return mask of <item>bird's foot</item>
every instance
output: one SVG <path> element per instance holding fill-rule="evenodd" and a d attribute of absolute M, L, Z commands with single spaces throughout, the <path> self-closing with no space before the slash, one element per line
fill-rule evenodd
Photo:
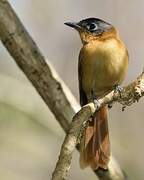
<path fill-rule="evenodd" d="M 100 102 L 99 102 L 95 93 L 95 91 L 90 92 L 92 93 L 92 94 L 94 105 L 97 111 L 100 107 Z"/>
<path fill-rule="evenodd" d="M 115 91 L 114 89 L 115 93 L 119 93 L 121 98 L 122 96 L 123 87 L 119 86 L 121 85 L 116 85 L 115 87 Z"/>
<path fill-rule="evenodd" d="M 109 109 L 111 109 L 113 105 L 112 103 L 109 103 L 108 106 Z"/>
<path fill-rule="evenodd" d="M 94 107 L 95 105 L 96 110 L 100 108 L 100 102 L 96 99 L 94 99 L 93 101 L 94 103 Z"/>

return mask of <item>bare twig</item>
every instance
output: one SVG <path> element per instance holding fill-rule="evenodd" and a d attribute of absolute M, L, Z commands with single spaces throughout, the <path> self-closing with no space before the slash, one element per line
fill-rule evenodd
<path fill-rule="evenodd" d="M 53 173 L 52 180 L 62 180 L 60 179 L 66 180 L 67 178 L 69 169 L 71 164 L 72 154 L 75 148 L 79 141 L 79 137 L 80 135 L 81 129 L 83 129 L 85 125 L 85 123 L 94 113 L 96 111 L 102 106 L 110 103 L 119 102 L 125 107 L 131 105 L 140 99 L 140 97 L 144 96 L 144 73 L 142 73 L 134 82 L 127 86 L 123 88 L 123 92 L 122 90 L 121 93 L 113 91 L 108 94 L 104 97 L 100 99 L 99 100 L 99 107 L 96 109 L 93 103 L 90 103 L 83 107 L 82 108 L 74 117 L 70 127 L 69 131 L 66 136 L 62 146 L 58 162 L 57 163 L 56 167 Z M 121 171 L 121 174 L 120 174 L 115 171 L 113 171 L 113 177 L 112 174 L 110 179 L 115 177 L 115 180 L 121 180 L 120 175 L 123 176 L 123 180 L 125 178 L 124 177 Z M 108 176 L 107 178 L 106 173 L 104 174 L 102 170 L 98 169 L 100 170 L 96 171 L 100 175 L 104 178 L 102 179 L 108 180 Z M 109 166 L 109 169 L 114 165 L 112 161 Z"/>
<path fill-rule="evenodd" d="M 7 0 L 0 0 L 0 37 L 2 42 L 9 52 L 14 59 L 17 64 L 27 77 L 53 113 L 65 132 L 70 128 L 69 124 L 76 111 L 75 104 L 78 108 L 78 104 L 70 92 L 66 87 L 62 81 L 58 81 L 55 75 L 52 70 L 48 65 L 45 60 L 35 43 L 30 36 L 20 21 L 11 7 Z M 113 172 L 117 172 L 119 180 L 123 180 L 124 176 L 121 172 L 120 168 L 112 164 L 107 172 L 103 171 L 99 173 L 98 171 L 96 172 L 100 180 L 108 179 L 106 180 L 116 180 Z"/>

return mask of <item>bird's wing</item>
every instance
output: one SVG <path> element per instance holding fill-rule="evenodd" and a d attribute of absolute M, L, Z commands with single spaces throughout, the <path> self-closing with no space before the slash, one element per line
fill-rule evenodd
<path fill-rule="evenodd" d="M 79 55 L 78 68 L 78 74 L 79 86 L 79 90 L 80 102 L 81 106 L 83 106 L 87 104 L 88 102 L 87 97 L 83 89 L 82 84 L 82 76 L 83 78 L 82 65 L 81 64 L 83 60 L 82 50 L 81 50 Z"/>

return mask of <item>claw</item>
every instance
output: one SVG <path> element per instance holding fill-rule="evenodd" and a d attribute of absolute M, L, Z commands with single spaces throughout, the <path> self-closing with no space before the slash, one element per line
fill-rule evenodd
<path fill-rule="evenodd" d="M 108 104 L 108 108 L 111 109 L 113 105 L 112 103 L 110 104 Z"/>
<path fill-rule="evenodd" d="M 96 109 L 96 110 L 100 108 L 100 102 L 96 99 L 94 99 L 94 105 Z"/>
<path fill-rule="evenodd" d="M 119 86 L 121 85 L 116 85 L 115 87 L 115 91 L 119 92 L 120 94 L 123 90 L 123 87 Z"/>
<path fill-rule="evenodd" d="M 123 87 L 119 86 L 121 85 L 116 85 L 115 87 L 115 91 L 117 94 L 117 91 L 120 95 L 121 98 L 122 96 Z"/>
<path fill-rule="evenodd" d="M 96 110 L 100 108 L 100 102 L 99 102 L 95 93 L 96 92 L 92 90 L 91 94 L 92 92 L 92 96 L 95 108 L 96 108 Z"/>

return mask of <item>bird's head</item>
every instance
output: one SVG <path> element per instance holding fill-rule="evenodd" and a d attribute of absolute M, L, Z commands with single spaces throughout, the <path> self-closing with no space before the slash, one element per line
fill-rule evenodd
<path fill-rule="evenodd" d="M 87 19 L 82 20 L 79 22 L 67 22 L 65 23 L 66 25 L 71 27 L 75 29 L 79 32 L 81 39 L 83 43 L 87 43 L 93 40 L 101 39 L 105 39 L 111 36 L 113 36 L 117 34 L 117 32 L 115 28 L 110 24 L 100 19 L 96 18 L 89 18 Z"/>

